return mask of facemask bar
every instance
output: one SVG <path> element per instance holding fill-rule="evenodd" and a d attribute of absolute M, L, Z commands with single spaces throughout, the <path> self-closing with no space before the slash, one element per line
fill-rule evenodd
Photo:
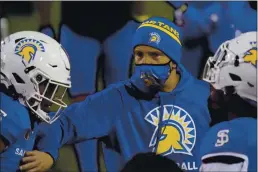
<path fill-rule="evenodd" d="M 67 107 L 67 105 L 63 100 L 65 94 L 67 89 L 71 87 L 71 84 L 66 84 L 60 83 L 50 79 L 45 75 L 41 72 L 37 72 L 31 79 L 34 84 L 36 92 L 30 98 L 26 100 L 26 105 L 41 119 L 46 122 L 50 124 L 54 122 L 61 114 L 62 109 L 66 107 Z M 50 106 L 57 106 L 57 111 L 54 113 L 50 113 L 44 110 L 44 103 L 51 104 Z M 41 84 L 45 82 L 47 82 L 45 85 L 44 91 L 40 90 Z M 42 76 L 42 80 L 35 79 L 40 75 Z M 60 96 L 56 95 L 61 92 Z M 50 92 L 48 91 L 51 90 Z"/>
<path fill-rule="evenodd" d="M 45 113 L 44 111 L 41 110 L 41 109 L 39 105 L 37 111 L 37 112 L 40 111 L 38 112 L 42 111 L 42 113 L 43 115 L 44 113 L 47 115 L 42 118 L 41 116 L 38 116 L 46 122 L 50 124 L 51 124 L 57 120 L 60 116 L 61 115 L 64 108 L 60 106 L 56 112 Z"/>
<path fill-rule="evenodd" d="M 48 100 L 50 102 L 62 107 L 67 107 L 67 104 L 62 101 L 63 98 L 65 94 L 68 87 L 66 86 L 68 85 L 63 84 L 50 80 L 48 81 L 50 82 L 48 82 L 46 87 L 44 93 L 41 95 L 42 99 Z M 46 94 L 50 85 L 51 84 L 55 85 L 55 88 L 50 98 L 47 97 Z M 63 93 L 60 98 L 55 99 L 58 101 L 56 101 L 54 100 L 55 96 L 58 91 L 58 89 L 60 86 L 64 88 L 63 92 L 62 90 Z"/>
<path fill-rule="evenodd" d="M 217 89 L 221 89 L 216 84 L 218 80 L 220 71 L 220 68 L 227 63 L 228 63 L 233 59 L 230 59 L 228 58 L 229 52 L 233 53 L 227 47 L 229 43 L 229 41 L 226 42 L 220 46 L 220 47 L 217 51 L 214 56 L 210 57 L 209 58 L 204 68 L 202 79 L 212 84 Z"/>

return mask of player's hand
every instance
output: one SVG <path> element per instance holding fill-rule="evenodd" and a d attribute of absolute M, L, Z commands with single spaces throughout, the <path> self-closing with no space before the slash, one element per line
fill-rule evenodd
<path fill-rule="evenodd" d="M 31 172 L 43 172 L 49 170 L 52 166 L 54 162 L 53 158 L 47 153 L 38 151 L 34 150 L 36 151 L 30 151 L 26 152 L 24 157 L 22 160 L 22 164 L 24 164 L 20 166 L 20 170 L 22 171 Z"/>

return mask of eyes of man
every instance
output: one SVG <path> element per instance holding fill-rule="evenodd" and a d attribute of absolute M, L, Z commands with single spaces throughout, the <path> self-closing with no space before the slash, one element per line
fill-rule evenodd
<path fill-rule="evenodd" d="M 134 55 L 136 63 L 159 63 L 159 62 L 162 57 L 166 57 L 165 56 L 163 53 L 159 52 L 151 51 L 147 52 L 139 51 L 135 51 Z M 145 58 L 147 59 L 144 59 Z"/>

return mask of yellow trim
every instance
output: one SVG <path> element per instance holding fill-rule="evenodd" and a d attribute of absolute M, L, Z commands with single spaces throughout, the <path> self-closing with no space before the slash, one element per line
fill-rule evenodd
<path fill-rule="evenodd" d="M 144 27 L 152 27 L 160 30 L 164 32 L 174 39 L 174 40 L 180 44 L 180 46 L 182 46 L 180 41 L 179 38 L 177 38 L 174 34 L 163 28 L 157 25 L 149 24 L 141 24 L 143 25 L 139 26 L 139 28 Z"/>

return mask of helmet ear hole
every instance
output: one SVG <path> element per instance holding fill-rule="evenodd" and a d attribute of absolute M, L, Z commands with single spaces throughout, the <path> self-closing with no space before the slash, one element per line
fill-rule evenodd
<path fill-rule="evenodd" d="M 234 81 L 242 81 L 241 77 L 240 77 L 237 75 L 230 73 L 229 74 L 230 78 Z"/>
<path fill-rule="evenodd" d="M 39 74 L 36 76 L 36 80 L 39 84 L 43 79 L 42 75 Z"/>

